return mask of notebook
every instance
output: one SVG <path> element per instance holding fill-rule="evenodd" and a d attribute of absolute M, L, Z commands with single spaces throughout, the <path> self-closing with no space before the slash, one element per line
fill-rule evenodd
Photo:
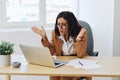
<path fill-rule="evenodd" d="M 33 64 L 45 66 L 52 67 L 58 67 L 63 65 L 67 63 L 64 61 L 59 60 L 55 60 L 50 53 L 49 49 L 44 47 L 38 47 L 27 45 L 19 44 L 21 45 L 19 45 L 28 63 Z"/>

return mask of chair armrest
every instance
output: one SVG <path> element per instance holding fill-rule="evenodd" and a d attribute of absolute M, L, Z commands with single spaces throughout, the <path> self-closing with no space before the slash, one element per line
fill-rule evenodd
<path fill-rule="evenodd" d="M 76 80 L 83 80 L 87 78 L 85 77 L 81 77 Z"/>
<path fill-rule="evenodd" d="M 94 52 L 88 53 L 89 56 L 98 56 L 98 52 L 96 51 Z"/>
<path fill-rule="evenodd" d="M 94 52 L 93 53 L 91 56 L 98 56 L 98 52 L 96 51 Z"/>

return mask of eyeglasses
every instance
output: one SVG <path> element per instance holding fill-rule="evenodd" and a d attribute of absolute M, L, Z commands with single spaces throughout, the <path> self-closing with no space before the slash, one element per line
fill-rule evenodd
<path fill-rule="evenodd" d="M 67 27 L 68 25 L 69 24 L 65 24 L 61 23 L 63 24 L 58 23 L 57 26 L 59 28 L 63 29 Z"/>

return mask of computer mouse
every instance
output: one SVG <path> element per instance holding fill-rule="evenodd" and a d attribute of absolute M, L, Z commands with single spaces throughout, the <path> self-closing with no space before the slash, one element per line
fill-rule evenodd
<path fill-rule="evenodd" d="M 12 64 L 10 64 L 14 67 L 12 68 L 18 68 L 22 65 L 21 64 L 20 62 L 12 62 Z"/>

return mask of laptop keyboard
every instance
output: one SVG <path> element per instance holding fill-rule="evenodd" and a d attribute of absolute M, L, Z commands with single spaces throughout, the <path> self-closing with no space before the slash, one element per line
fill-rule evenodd
<path fill-rule="evenodd" d="M 57 65 L 62 65 L 67 63 L 64 61 L 58 60 L 54 60 L 54 64 Z"/>
<path fill-rule="evenodd" d="M 59 65 L 60 63 L 60 61 L 58 60 L 54 60 L 54 64 L 56 65 Z"/>
<path fill-rule="evenodd" d="M 59 65 L 61 63 L 55 63 L 57 62 L 53 63 L 56 65 Z"/>

